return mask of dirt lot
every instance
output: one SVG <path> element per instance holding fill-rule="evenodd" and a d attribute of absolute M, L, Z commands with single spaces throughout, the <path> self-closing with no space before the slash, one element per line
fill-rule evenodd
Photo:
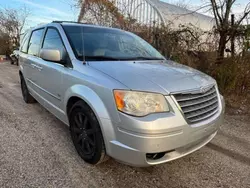
<path fill-rule="evenodd" d="M 225 122 L 221 127 L 219 133 L 212 142 L 198 151 L 181 159 L 162 165 L 145 168 L 135 168 L 124 165 L 112 160 L 98 166 L 92 166 L 85 163 L 77 154 L 72 144 L 67 126 L 62 123 L 38 104 L 27 105 L 22 100 L 18 76 L 18 67 L 7 62 L 3 63 L 0 62 L 0 187 L 87 187 L 91 188 L 96 187 L 165 187 L 212 187 L 250 187 L 250 118 L 246 116 L 231 116 L 227 115 Z"/>

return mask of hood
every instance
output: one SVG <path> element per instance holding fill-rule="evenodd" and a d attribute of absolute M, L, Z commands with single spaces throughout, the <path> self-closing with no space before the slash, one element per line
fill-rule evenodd
<path fill-rule="evenodd" d="M 155 92 L 165 94 L 174 93 L 189 90 L 199 89 L 201 87 L 207 86 L 216 83 L 214 79 L 207 75 L 201 72 L 186 66 L 171 61 L 165 60 L 167 61 L 148 61 L 138 62 L 128 61 L 111 61 L 113 62 L 105 61 L 94 61 L 88 62 L 90 66 L 106 74 L 120 82 L 132 90 Z"/>

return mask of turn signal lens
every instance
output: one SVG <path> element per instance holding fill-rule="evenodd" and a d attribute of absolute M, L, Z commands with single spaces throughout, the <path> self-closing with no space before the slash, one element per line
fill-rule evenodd
<path fill-rule="evenodd" d="M 118 109 L 121 110 L 125 107 L 124 98 L 124 93 L 117 90 L 113 92 L 115 93 L 114 94 L 116 103 Z"/>

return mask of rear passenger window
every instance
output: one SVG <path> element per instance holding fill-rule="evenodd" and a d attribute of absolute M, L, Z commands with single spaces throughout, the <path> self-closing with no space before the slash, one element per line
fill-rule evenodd
<path fill-rule="evenodd" d="M 63 54 L 64 48 L 64 46 L 60 36 L 57 30 L 53 28 L 48 28 L 48 29 L 45 36 L 43 46 L 42 48 L 45 49 L 56 49 L 60 51 L 61 53 L 62 54 Z"/>
<path fill-rule="evenodd" d="M 36 30 L 32 32 L 31 38 L 29 43 L 28 54 L 35 55 L 33 56 L 38 56 L 39 54 L 39 50 L 41 42 L 44 29 L 38 29 L 40 30 Z"/>
<path fill-rule="evenodd" d="M 30 34 L 28 33 L 26 33 L 23 39 L 22 39 L 20 51 L 26 53 L 27 53 L 27 50 L 29 39 Z"/>

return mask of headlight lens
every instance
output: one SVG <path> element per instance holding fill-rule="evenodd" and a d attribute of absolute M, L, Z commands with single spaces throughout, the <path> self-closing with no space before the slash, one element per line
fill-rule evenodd
<path fill-rule="evenodd" d="M 116 105 L 118 110 L 131 115 L 138 116 L 143 116 L 147 115 L 151 113 L 163 112 L 167 112 L 169 111 L 169 107 L 164 96 L 160 94 L 141 92 L 132 91 L 118 90 L 114 90 L 114 94 Z"/>

